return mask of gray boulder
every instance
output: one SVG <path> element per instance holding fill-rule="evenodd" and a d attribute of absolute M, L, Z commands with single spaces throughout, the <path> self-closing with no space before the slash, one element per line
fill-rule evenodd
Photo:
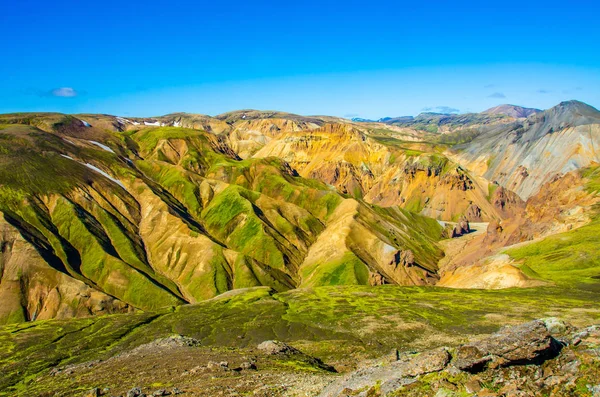
<path fill-rule="evenodd" d="M 461 370 L 473 373 L 481 372 L 488 367 L 494 367 L 539 363 L 554 357 L 560 352 L 562 345 L 551 336 L 543 321 L 537 320 L 516 326 L 504 328 L 497 333 L 481 341 L 460 346 L 457 350 L 453 364 Z"/>

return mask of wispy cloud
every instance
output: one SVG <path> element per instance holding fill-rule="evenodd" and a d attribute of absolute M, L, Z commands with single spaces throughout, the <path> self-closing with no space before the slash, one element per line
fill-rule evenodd
<path fill-rule="evenodd" d="M 540 89 L 536 91 L 537 93 L 542 94 L 547 94 L 551 92 L 551 91 L 544 89 Z"/>
<path fill-rule="evenodd" d="M 71 98 L 84 95 L 87 93 L 84 91 L 76 90 L 71 87 L 60 87 L 49 90 L 31 87 L 28 87 L 17 90 L 18 93 L 24 95 L 31 95 L 41 97 L 56 97 Z"/>
<path fill-rule="evenodd" d="M 496 98 L 501 99 L 506 98 L 505 94 L 501 92 L 494 92 L 487 97 L 490 98 Z"/>
<path fill-rule="evenodd" d="M 48 94 L 51 96 L 58 97 L 76 97 L 79 93 L 74 89 L 70 87 L 59 87 L 61 88 L 57 88 L 50 90 Z"/>
<path fill-rule="evenodd" d="M 426 107 L 421 110 L 425 112 L 448 113 L 458 113 L 461 111 L 458 109 L 447 106 L 437 106 L 435 107 Z"/>

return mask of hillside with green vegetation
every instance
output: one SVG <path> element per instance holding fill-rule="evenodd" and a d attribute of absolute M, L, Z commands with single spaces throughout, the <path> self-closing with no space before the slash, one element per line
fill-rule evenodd
<path fill-rule="evenodd" d="M 436 265 L 443 252 L 434 244 L 442 236 L 442 227 L 434 221 L 399 209 L 383 209 L 347 197 L 321 182 L 302 178 L 280 158 L 240 159 L 221 136 L 197 130 L 168 126 L 115 131 L 97 127 L 72 116 L 34 114 L 2 116 L 0 135 L 0 202 L 3 254 L 0 295 L 5 303 L 0 311 L 0 323 L 156 309 L 204 300 L 237 288 L 267 286 L 281 292 L 303 285 L 369 284 L 373 274 L 399 284 L 427 284 L 435 274 Z M 331 240 L 339 241 L 333 253 L 327 246 Z M 399 262 L 402 251 L 412 259 L 408 262 Z M 354 258 L 350 267 L 343 258 Z"/>
<path fill-rule="evenodd" d="M 600 251 L 598 247 L 600 232 L 600 205 L 596 204 L 590 210 L 591 222 L 577 229 L 563 233 L 552 235 L 540 241 L 530 243 L 518 248 L 513 248 L 506 251 L 507 255 L 520 262 L 519 268 L 533 278 L 549 282 L 563 288 L 588 290 L 596 293 L 600 292 Z M 591 194 L 600 195 L 600 167 L 596 166 L 581 171 L 583 175 L 588 181 L 584 186 L 585 190 Z"/>

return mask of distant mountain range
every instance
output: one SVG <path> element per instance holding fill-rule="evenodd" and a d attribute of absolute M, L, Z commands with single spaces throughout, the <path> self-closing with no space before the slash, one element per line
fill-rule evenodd
<path fill-rule="evenodd" d="M 502 115 L 514 118 L 525 118 L 533 114 L 541 112 L 542 110 L 533 108 L 529 108 L 508 104 L 504 104 L 489 109 L 479 113 L 469 113 L 463 114 L 426 112 L 422 113 L 415 117 L 411 116 L 389 117 L 384 117 L 376 120 L 357 117 L 350 119 L 355 122 L 377 122 L 389 124 L 410 124 L 414 123 L 415 119 L 425 120 L 430 119 L 464 119 L 465 116 L 472 119 L 479 119 L 473 114 L 484 115 Z"/>

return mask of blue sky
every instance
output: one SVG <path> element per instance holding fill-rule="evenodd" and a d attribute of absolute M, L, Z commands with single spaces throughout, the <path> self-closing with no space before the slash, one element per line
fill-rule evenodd
<path fill-rule="evenodd" d="M 0 112 L 31 111 L 89 112 L 144 116 L 159 115 L 177 111 L 214 114 L 242 108 L 273 109 L 303 114 L 324 114 L 349 117 L 378 117 L 417 114 L 423 110 L 480 111 L 503 102 L 546 109 L 563 100 L 578 99 L 600 107 L 600 5 L 593 1 L 506 1 L 493 6 L 479 1 L 446 2 L 356 1 L 253 2 L 249 1 L 104 1 L 100 2 L 20 0 L 4 4 L 0 19 L 0 35 L 3 39 L 0 66 Z"/>

